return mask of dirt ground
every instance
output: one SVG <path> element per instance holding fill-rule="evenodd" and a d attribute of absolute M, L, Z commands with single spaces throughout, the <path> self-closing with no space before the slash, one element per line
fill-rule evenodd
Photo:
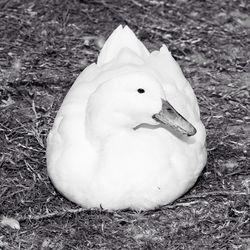
<path fill-rule="evenodd" d="M 173 0 L 167 1 L 149 0 L 107 1 L 67 0 L 63 1 L 13 0 L 0 0 L 0 206 L 0 249 L 12 250 L 21 249 L 169 249 L 250 249 L 250 127 L 250 66 L 250 7 L 248 0 L 202 0 Z M 103 41 L 120 24 L 128 24 L 137 34 L 150 50 L 158 48 L 165 43 L 181 66 L 184 72 L 194 89 L 200 105 L 202 118 L 207 130 L 208 162 L 197 183 L 188 193 L 173 203 L 156 210 L 147 212 L 123 211 L 110 212 L 99 209 L 88 210 L 80 208 L 68 201 L 55 190 L 47 176 L 45 156 L 46 138 L 61 101 L 79 73 L 89 64 L 95 61 Z"/>

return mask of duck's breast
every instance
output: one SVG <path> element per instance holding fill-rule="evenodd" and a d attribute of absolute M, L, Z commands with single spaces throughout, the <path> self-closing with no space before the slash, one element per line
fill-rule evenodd
<path fill-rule="evenodd" d="M 143 130 L 137 133 L 128 134 L 124 133 L 109 139 L 103 147 L 99 159 L 96 175 L 96 180 L 94 189 L 98 190 L 96 200 L 102 203 L 102 207 L 114 206 L 116 202 L 118 206 L 135 206 L 147 208 L 165 204 L 170 202 L 182 195 L 193 183 L 197 177 L 197 167 L 199 173 L 202 168 L 202 164 L 196 155 L 200 149 L 198 144 L 189 145 L 184 141 L 180 140 L 170 133 L 161 128 L 154 131 Z"/>

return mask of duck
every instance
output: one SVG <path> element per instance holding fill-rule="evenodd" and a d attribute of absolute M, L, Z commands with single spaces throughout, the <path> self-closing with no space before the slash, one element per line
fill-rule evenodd
<path fill-rule="evenodd" d="M 96 208 L 111 210 L 130 209 L 140 211 L 153 209 L 169 204 L 183 195 L 195 184 L 205 165 L 207 157 L 206 146 L 206 130 L 201 120 L 197 99 L 191 86 L 183 74 L 181 69 L 165 45 L 158 50 L 150 52 L 129 27 L 120 25 L 112 33 L 103 45 L 96 62 L 87 66 L 77 78 L 67 93 L 57 114 L 48 136 L 46 154 L 48 175 L 57 190 L 69 200 L 87 209 Z"/>

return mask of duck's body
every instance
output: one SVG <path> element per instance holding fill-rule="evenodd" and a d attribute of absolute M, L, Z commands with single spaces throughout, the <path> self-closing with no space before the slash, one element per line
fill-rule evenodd
<path fill-rule="evenodd" d="M 130 208 L 143 210 L 152 208 L 169 203 L 183 194 L 193 185 L 206 163 L 205 136 L 205 129 L 200 120 L 197 101 L 192 89 L 178 66 L 165 46 L 159 51 L 150 54 L 128 27 L 123 28 L 120 26 L 111 36 L 104 46 L 98 59 L 97 65 L 93 64 L 86 68 L 80 75 L 68 93 L 58 113 L 48 139 L 47 155 L 48 171 L 49 175 L 57 189 L 70 200 L 84 207 L 102 207 L 106 209 L 117 209 Z M 183 135 L 175 130 L 175 123 L 171 128 L 161 125 L 151 117 L 161 111 L 161 100 L 165 99 L 170 102 L 175 109 L 191 123 L 182 125 L 187 129 L 192 130 L 191 124 L 196 128 L 196 134 L 189 137 Z"/>

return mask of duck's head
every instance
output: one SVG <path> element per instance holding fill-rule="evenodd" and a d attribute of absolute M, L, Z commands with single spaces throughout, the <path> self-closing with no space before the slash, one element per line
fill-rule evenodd
<path fill-rule="evenodd" d="M 124 129 L 135 129 L 142 124 L 147 124 L 153 126 L 158 126 L 161 124 L 187 136 L 191 136 L 195 134 L 196 130 L 193 125 L 186 120 L 167 100 L 163 89 L 160 83 L 153 77 L 151 75 L 144 72 L 136 72 L 129 74 L 121 75 L 105 82 L 97 88 L 95 92 L 89 97 L 87 112 L 87 125 L 90 133 L 95 136 L 100 137 L 106 136 Z"/>

